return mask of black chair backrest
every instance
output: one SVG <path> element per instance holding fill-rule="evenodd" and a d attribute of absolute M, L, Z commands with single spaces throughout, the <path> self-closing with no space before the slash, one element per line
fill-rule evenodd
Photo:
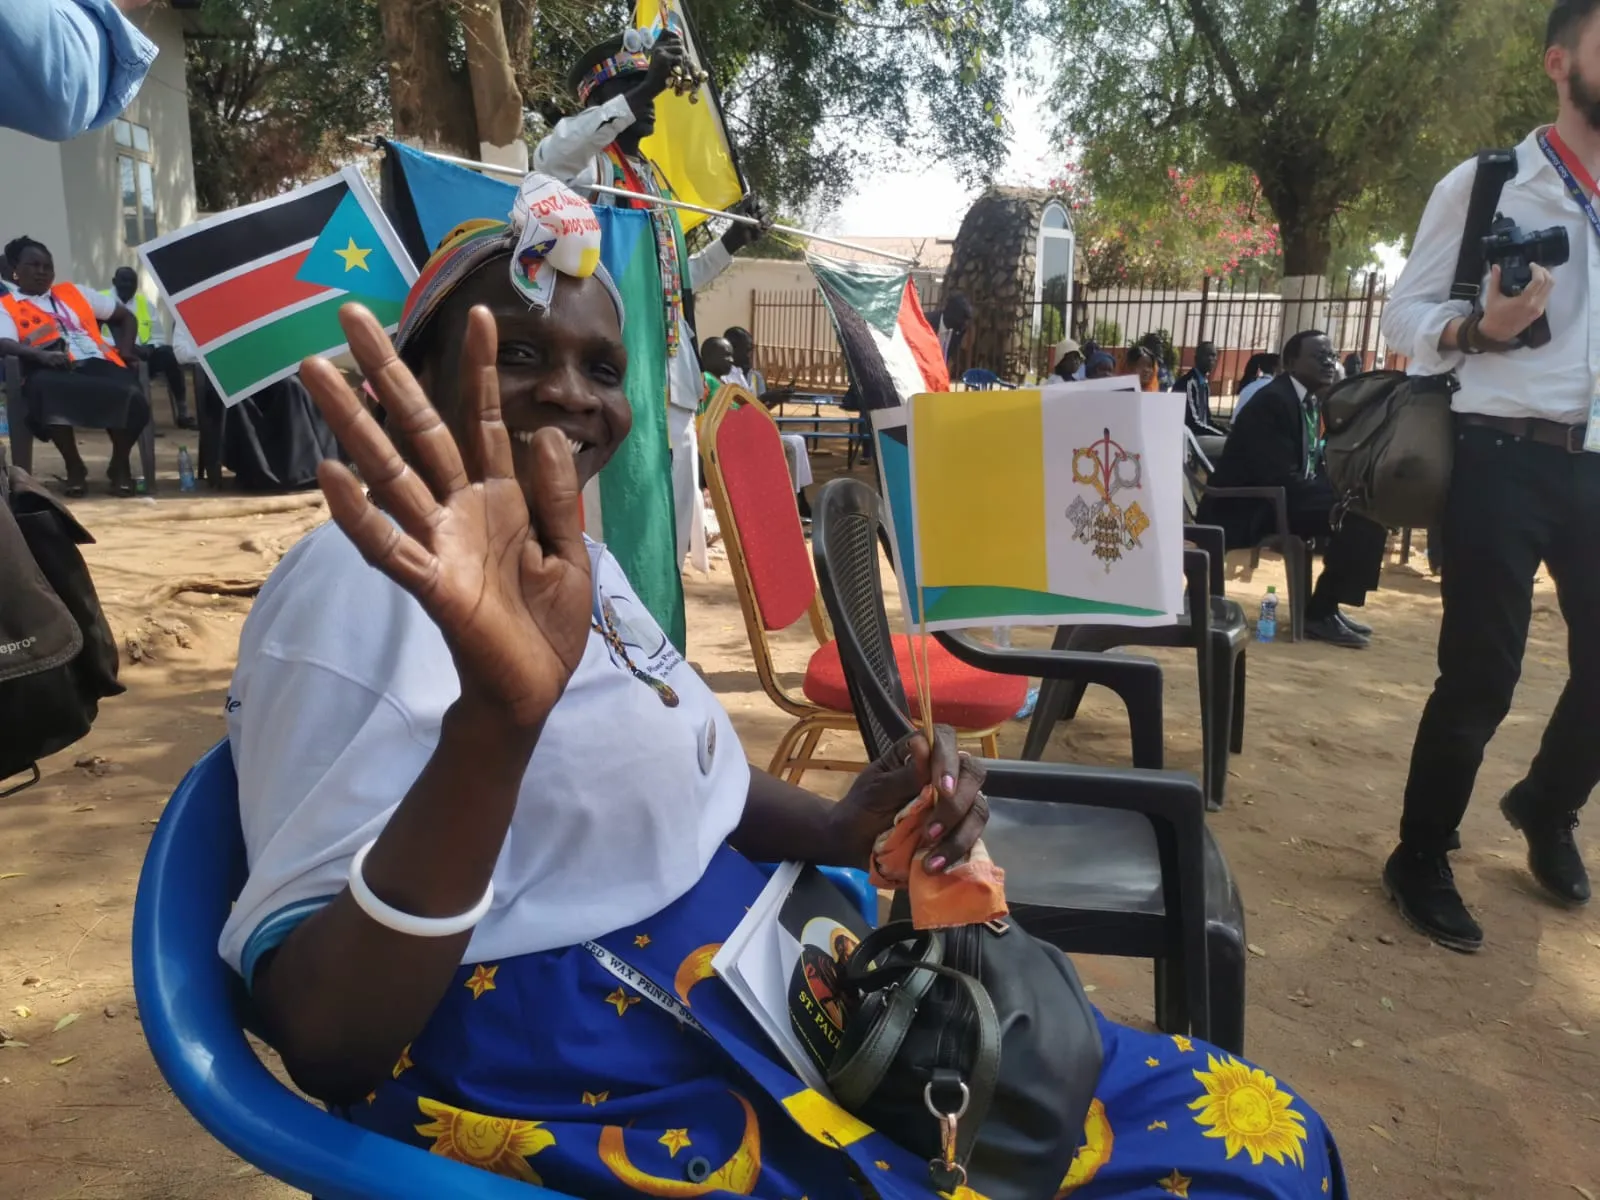
<path fill-rule="evenodd" d="M 855 479 L 837 478 L 823 488 L 814 507 L 812 543 L 819 588 L 834 631 L 856 719 L 870 760 L 876 760 L 915 730 L 898 667 L 882 589 L 879 552 L 880 537 L 885 535 L 880 498 L 873 489 Z"/>

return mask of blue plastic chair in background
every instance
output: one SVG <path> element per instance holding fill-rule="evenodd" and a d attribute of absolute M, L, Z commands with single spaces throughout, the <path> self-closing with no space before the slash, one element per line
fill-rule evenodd
<path fill-rule="evenodd" d="M 961 378 L 962 383 L 968 390 L 1014 390 L 1015 385 L 1005 382 L 993 371 L 981 368 L 973 368 L 966 371 Z"/>
<path fill-rule="evenodd" d="M 147 853 L 137 892 L 133 929 L 134 982 L 144 1034 L 160 1070 L 178 1099 L 214 1137 L 242 1158 L 272 1176 L 325 1200 L 439 1200 L 442 1196 L 475 1200 L 576 1200 L 564 1194 L 487 1173 L 352 1125 L 290 1090 L 265 1068 L 244 1035 L 258 1027 L 243 983 L 216 951 L 220 932 L 247 874 L 231 751 L 226 740 L 209 750 L 186 775 L 167 805 Z M 863 872 L 825 871 L 875 925 L 878 899 Z"/>

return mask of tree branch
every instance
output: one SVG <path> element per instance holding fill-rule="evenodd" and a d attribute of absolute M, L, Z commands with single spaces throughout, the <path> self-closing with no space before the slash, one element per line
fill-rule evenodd
<path fill-rule="evenodd" d="M 1242 73 L 1207 0 L 1187 0 L 1187 6 L 1197 32 L 1206 43 L 1228 83 L 1234 102 L 1241 110 L 1254 114 L 1256 98 L 1248 92 Z"/>

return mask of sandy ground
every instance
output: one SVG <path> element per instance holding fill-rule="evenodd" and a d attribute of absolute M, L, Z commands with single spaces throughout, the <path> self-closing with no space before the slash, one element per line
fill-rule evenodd
<path fill-rule="evenodd" d="M 1519 839 L 1499 818 L 1493 802 L 1529 758 L 1564 679 L 1564 628 L 1547 581 L 1541 582 L 1522 689 L 1485 765 L 1457 864 L 1461 886 L 1488 930 L 1486 951 L 1470 959 L 1436 949 L 1404 927 L 1382 897 L 1377 877 L 1393 838 L 1412 731 L 1431 682 L 1438 587 L 1413 564 L 1392 563 L 1367 615 L 1380 632 L 1364 655 L 1307 644 L 1252 647 L 1246 753 L 1234 760 L 1228 809 L 1210 818 L 1244 893 L 1251 946 L 1247 1051 L 1319 1107 L 1339 1137 L 1355 1196 L 1386 1200 L 1441 1197 L 1589 1197 L 1600 1192 L 1600 916 L 1556 910 L 1532 892 Z M 0 1026 L 26 1044 L 0 1048 L 0 1196 L 15 1200 L 117 1197 L 263 1200 L 295 1194 L 224 1151 L 174 1102 L 145 1049 L 131 986 L 129 936 L 141 857 L 165 799 L 190 763 L 223 734 L 222 705 L 248 600 L 175 590 L 176 581 L 260 579 L 293 541 L 325 518 L 316 498 L 177 497 L 173 484 L 151 502 L 91 497 L 74 508 L 99 541 L 85 551 L 124 653 L 125 696 L 109 702 L 86 740 L 43 764 L 44 784 L 0 804 Z M 753 761 L 764 764 L 786 723 L 757 685 L 732 580 L 722 563 L 708 577 L 689 580 L 690 656 L 729 706 Z M 1057 733 L 1052 758 L 1125 763 L 1128 746 L 1119 708 L 1093 692 L 1078 721 Z M 1169 765 L 1198 771 L 1200 751 L 1192 656 L 1172 652 L 1166 660 Z M 1149 966 L 1099 958 L 1082 963 L 1098 1003 L 1120 1019 L 1147 1023 L 1151 1012 Z M 1229 589 L 1249 607 L 1281 574 L 1271 559 Z M 800 672 L 808 650 L 801 630 L 780 639 L 780 665 Z M 173 472 L 177 441 L 169 432 L 158 445 L 165 474 Z M 1010 727 L 1003 748 L 1016 753 L 1024 729 Z M 38 473 L 47 479 L 60 464 L 43 452 Z M 808 782 L 834 789 L 840 778 L 817 775 Z"/>

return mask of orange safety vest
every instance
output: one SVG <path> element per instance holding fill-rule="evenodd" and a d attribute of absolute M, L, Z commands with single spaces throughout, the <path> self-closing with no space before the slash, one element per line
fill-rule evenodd
<path fill-rule="evenodd" d="M 20 297 L 4 289 L 0 294 L 0 304 L 11 318 L 17 330 L 18 341 L 25 346 L 39 348 L 66 340 L 70 356 L 70 341 L 57 318 L 31 303 L 24 304 Z M 116 366 L 123 367 L 125 363 L 117 351 L 100 333 L 100 325 L 87 298 L 77 286 L 69 283 L 59 283 L 50 290 L 54 299 L 70 311 L 83 331 L 97 344 L 105 358 Z"/>

